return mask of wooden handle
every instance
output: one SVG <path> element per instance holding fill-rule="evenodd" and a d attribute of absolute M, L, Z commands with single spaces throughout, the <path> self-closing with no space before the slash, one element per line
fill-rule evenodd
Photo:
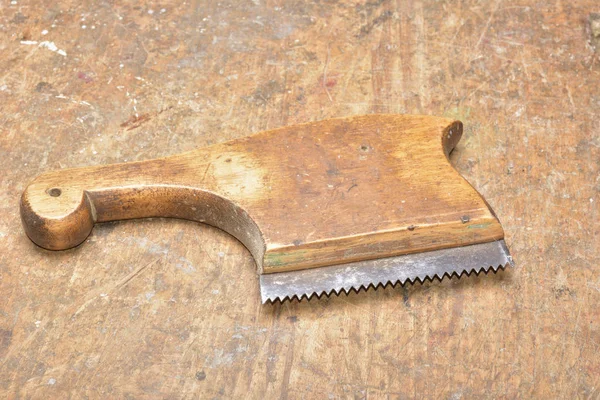
<path fill-rule="evenodd" d="M 146 217 L 173 217 L 198 221 L 218 227 L 235 236 L 258 258 L 262 255 L 264 247 L 259 230 L 247 213 L 232 201 L 216 193 L 214 179 L 207 179 L 203 186 L 202 176 L 195 173 L 204 169 L 204 177 L 208 176 L 208 170 L 215 167 L 210 161 L 205 161 L 199 150 L 188 154 L 156 160 L 54 171 L 40 176 L 28 186 L 21 199 L 21 216 L 27 235 L 39 246 L 52 250 L 61 250 L 76 246 L 85 240 L 92 230 L 94 223 Z M 215 162 L 221 162 L 221 157 L 217 155 Z M 224 159 L 225 164 L 229 163 L 231 159 Z"/>
<path fill-rule="evenodd" d="M 162 159 L 122 164 L 55 171 L 42 175 L 27 187 L 21 199 L 21 215 L 27 235 L 41 247 L 57 250 L 76 246 L 88 236 L 95 222 L 147 217 L 173 217 L 189 219 L 217 226 L 239 239 L 251 252 L 261 273 L 307 268 L 485 242 L 504 238 L 503 230 L 484 200 L 450 165 L 447 156 L 461 137 L 461 122 L 435 117 L 398 115 L 370 115 L 329 120 L 277 129 L 237 140 Z"/>

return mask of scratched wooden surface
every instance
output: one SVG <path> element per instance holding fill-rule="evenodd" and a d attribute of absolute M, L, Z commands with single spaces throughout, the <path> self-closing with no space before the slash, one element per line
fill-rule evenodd
<path fill-rule="evenodd" d="M 0 0 L 0 393 L 12 398 L 124 398 L 465 398 L 480 397 L 598 398 L 600 394 L 600 222 L 600 18 L 597 0 L 511 1 L 248 1 L 126 2 Z M 155 219 L 100 225 L 82 246 L 65 252 L 47 252 L 30 243 L 19 225 L 18 198 L 29 180 L 50 169 L 146 159 L 175 153 L 280 126 L 330 117 L 379 112 L 432 114 L 457 118 L 465 123 L 465 134 L 452 158 L 459 171 L 485 196 L 503 223 L 518 268 L 504 273 L 311 301 L 261 306 L 252 257 L 242 245 L 221 231 L 191 222 Z"/>

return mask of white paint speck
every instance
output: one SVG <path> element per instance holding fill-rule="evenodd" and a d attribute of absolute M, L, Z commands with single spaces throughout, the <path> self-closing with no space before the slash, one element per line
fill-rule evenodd
<path fill-rule="evenodd" d="M 48 34 L 48 30 L 42 30 L 41 35 L 47 35 Z"/>
<path fill-rule="evenodd" d="M 106 293 L 102 293 L 101 292 L 100 297 L 105 298 L 103 297 L 107 297 L 107 294 Z"/>
<path fill-rule="evenodd" d="M 160 11 L 161 14 L 166 12 L 167 10 L 164 8 L 163 7 Z"/>
<path fill-rule="evenodd" d="M 594 202 L 593 198 L 591 198 L 589 199 L 590 203 L 593 203 Z"/>
<path fill-rule="evenodd" d="M 90 29 L 95 30 L 96 29 L 95 25 L 92 25 Z"/>
<path fill-rule="evenodd" d="M 41 321 L 37 320 L 39 321 L 35 321 L 35 324 L 38 329 L 41 324 Z"/>
<path fill-rule="evenodd" d="M 36 41 L 32 41 L 27 40 L 19 42 L 24 45 L 35 45 L 39 43 Z"/>
<path fill-rule="evenodd" d="M 0 91 L 6 91 L 8 87 L 6 86 L 8 85 L 3 85 L 1 86 L 0 87 Z"/>
<path fill-rule="evenodd" d="M 119 67 L 122 68 L 124 67 L 124 64 L 120 64 Z"/>
<path fill-rule="evenodd" d="M 57 53 L 61 55 L 66 57 L 67 53 L 63 50 L 59 49 L 54 42 L 46 41 L 44 41 L 39 43 L 39 47 L 45 48 L 49 50 Z"/>
<path fill-rule="evenodd" d="M 50 378 L 48 381 L 48 385 L 55 385 L 57 381 L 56 380 L 55 378 Z"/>
<path fill-rule="evenodd" d="M 220 293 L 221 292 L 217 289 L 215 289 L 210 292 L 215 295 L 216 295 Z"/>
<path fill-rule="evenodd" d="M 17 1 L 16 0 L 12 0 L 10 4 L 12 5 L 16 5 L 17 3 Z"/>
<path fill-rule="evenodd" d="M 86 25 L 82 25 L 81 28 L 85 30 L 87 27 Z"/>
<path fill-rule="evenodd" d="M 520 117 L 522 114 L 524 110 L 524 107 L 520 107 L 515 113 L 514 115 L 517 117 Z"/>
<path fill-rule="evenodd" d="M 154 14 L 154 10 L 150 9 L 146 12 L 149 12 L 147 13 L 151 15 Z"/>
<path fill-rule="evenodd" d="M 222 252 L 218 252 L 218 256 L 220 257 L 224 257 L 225 253 L 224 255 L 224 252 L 220 251 Z"/>

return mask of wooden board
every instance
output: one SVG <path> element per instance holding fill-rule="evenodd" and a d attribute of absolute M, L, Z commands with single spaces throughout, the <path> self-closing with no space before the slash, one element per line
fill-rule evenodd
<path fill-rule="evenodd" d="M 0 392 L 12 398 L 84 397 L 185 398 L 347 398 L 598 397 L 600 384 L 600 263 L 598 208 L 600 200 L 600 49 L 590 14 L 599 11 L 596 2 L 470 1 L 279 2 L 85 3 L 71 1 L 39 3 L 20 1 L 4 3 L 0 10 L 0 169 Z M 34 246 L 21 229 L 18 206 L 21 193 L 34 176 L 53 169 L 157 158 L 291 124 L 368 113 L 405 113 L 438 115 L 463 121 L 466 132 L 451 158 L 457 169 L 482 193 L 501 220 L 518 268 L 496 275 L 369 292 L 308 302 L 260 306 L 254 261 L 246 249 L 232 237 L 214 228 L 188 221 L 156 219 L 99 224 L 83 246 L 62 252 L 49 252 Z"/>

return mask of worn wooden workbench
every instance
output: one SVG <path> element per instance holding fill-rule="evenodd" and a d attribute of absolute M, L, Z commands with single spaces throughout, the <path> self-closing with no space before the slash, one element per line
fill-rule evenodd
<path fill-rule="evenodd" d="M 541 1 L 268 1 L 106 2 L 1 0 L 0 17 L 0 392 L 14 398 L 123 398 L 403 398 L 520 397 L 597 398 L 600 394 L 600 19 L 591 14 L 600 10 L 597 0 Z M 160 219 L 101 224 L 81 247 L 63 252 L 48 252 L 33 245 L 21 230 L 17 201 L 28 180 L 49 169 L 146 159 L 171 154 L 284 125 L 339 116 L 381 112 L 445 115 L 463 120 L 467 132 L 452 157 L 459 171 L 484 195 L 502 220 L 518 268 L 503 273 L 280 305 L 261 305 L 253 261 L 243 245 L 219 230 L 191 222 Z"/>

